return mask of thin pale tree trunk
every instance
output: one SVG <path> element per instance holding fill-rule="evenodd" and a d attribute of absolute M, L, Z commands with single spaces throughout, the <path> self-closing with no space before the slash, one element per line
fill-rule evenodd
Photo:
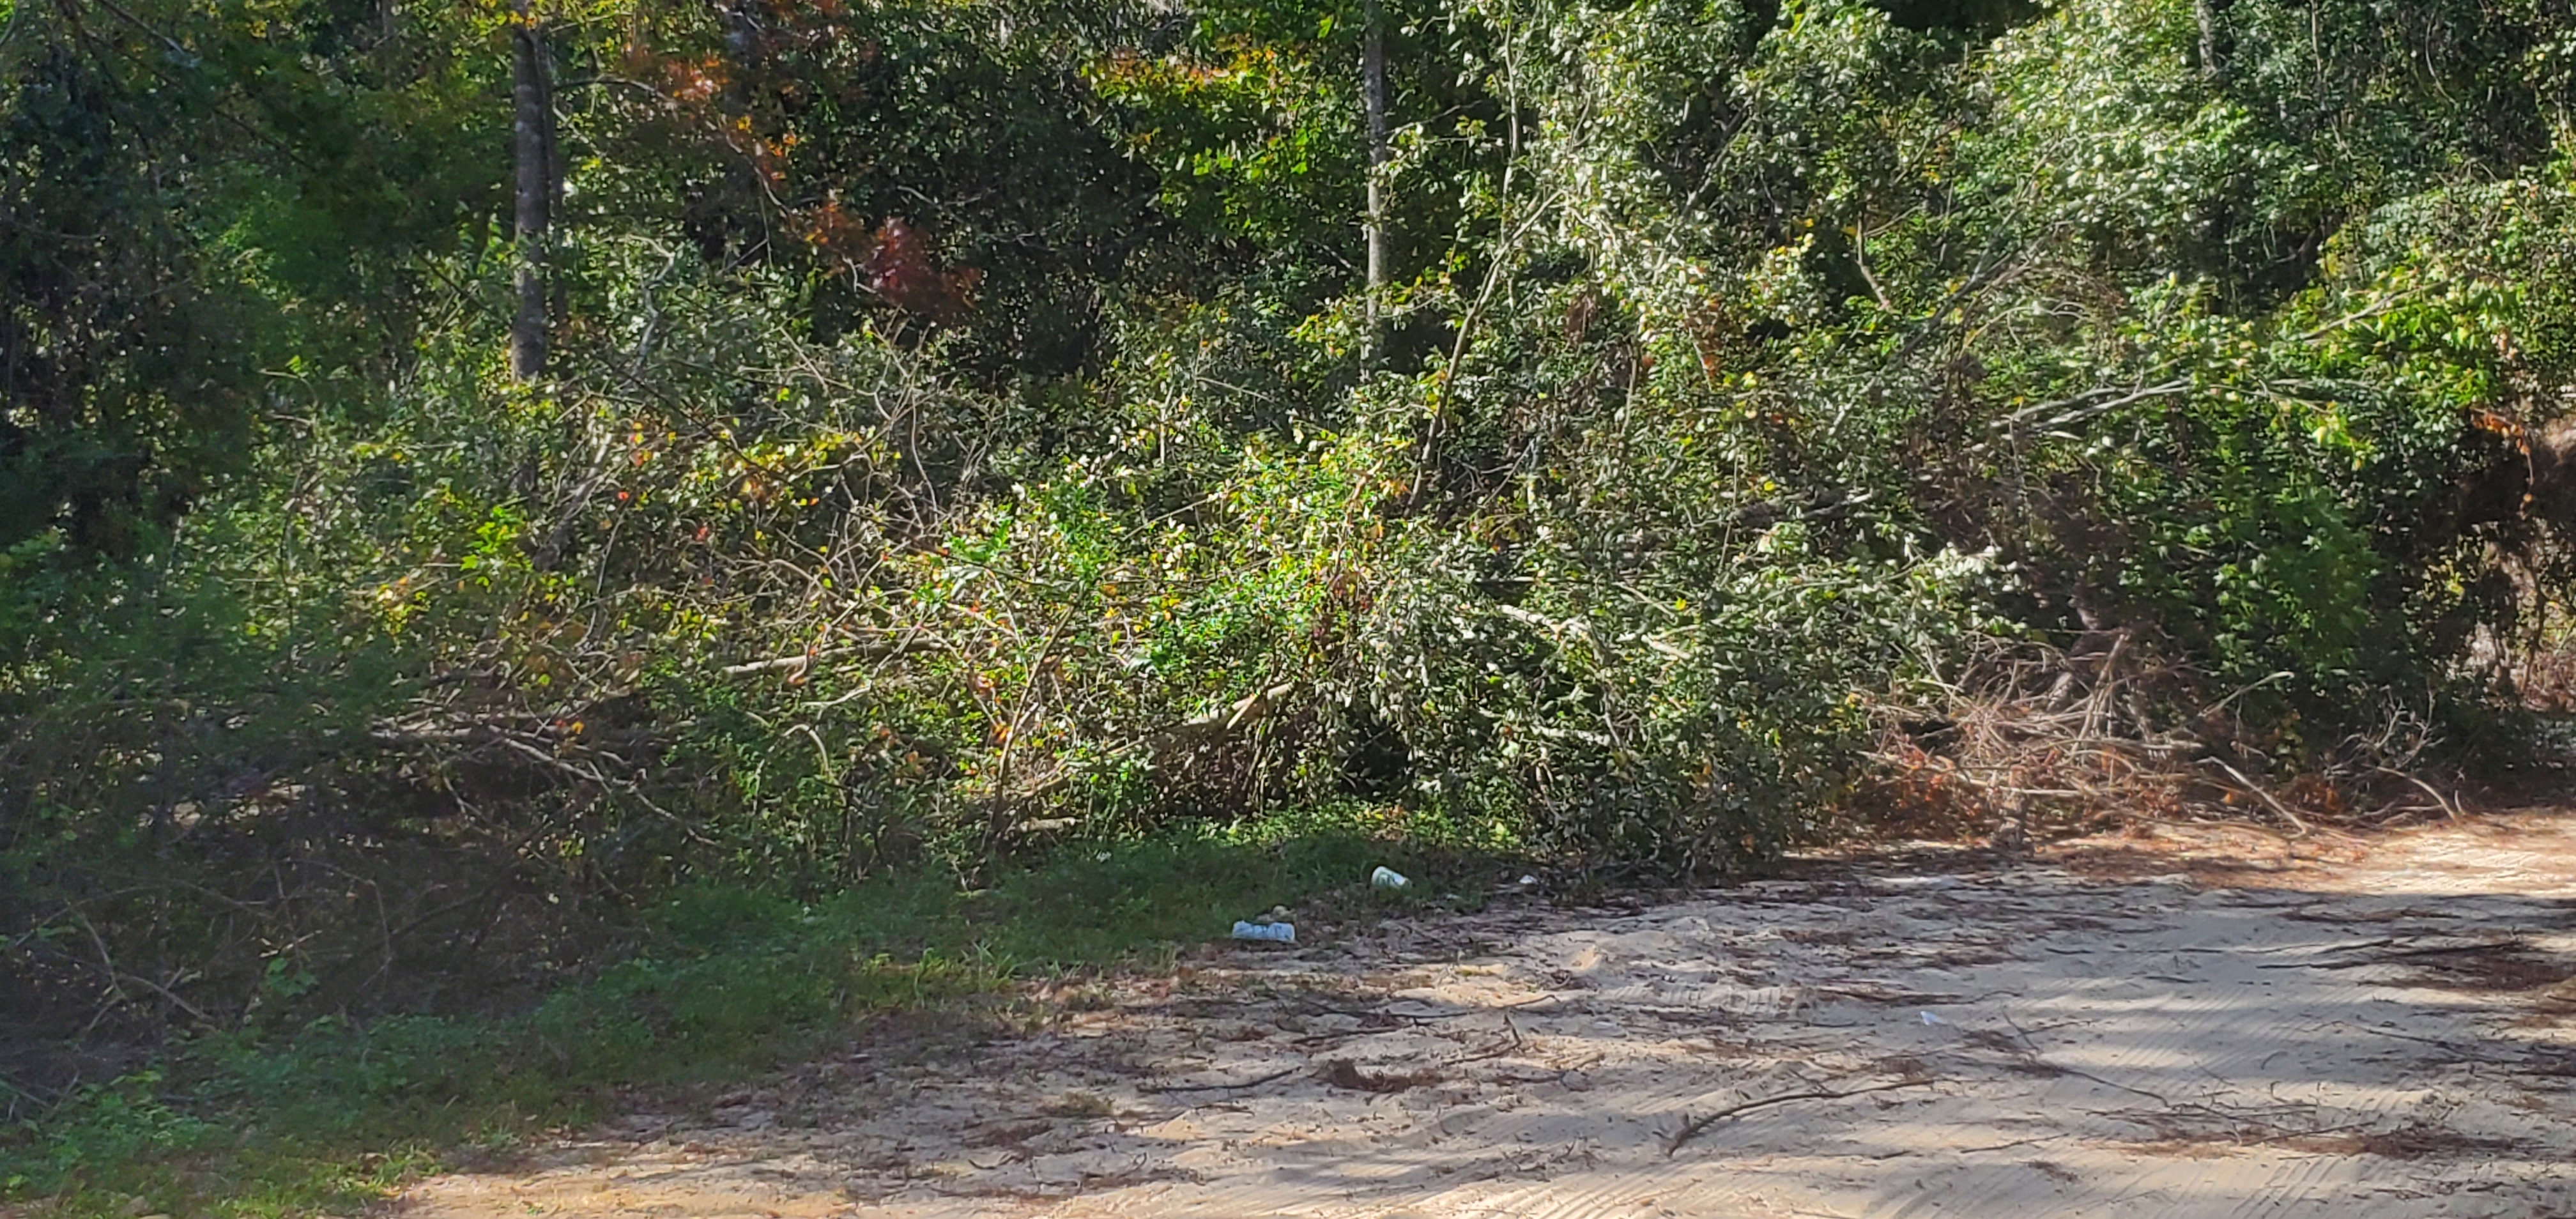
<path fill-rule="evenodd" d="M 514 239 L 517 247 L 516 290 L 517 306 L 510 333 L 510 365 L 514 378 L 529 382 L 545 375 L 549 326 L 549 244 L 557 177 L 554 118 L 549 61 L 542 28 L 531 10 L 531 0 L 517 0 L 518 19 L 512 34 L 514 48 L 513 81 L 516 182 Z"/>
<path fill-rule="evenodd" d="M 2222 27 L 2228 0 L 2195 0 L 2194 10 L 2198 33 L 2198 69 L 2205 83 L 2214 88 L 2224 84 L 2227 49 L 2225 35 Z"/>
<path fill-rule="evenodd" d="M 1365 230 L 1366 252 L 1366 333 L 1362 362 L 1373 367 L 1381 349 L 1380 299 L 1388 277 L 1388 245 L 1384 173 L 1390 155 L 1387 129 L 1386 62 L 1383 16 L 1379 0 L 1367 0 L 1364 17 L 1363 98 L 1369 147 Z"/>

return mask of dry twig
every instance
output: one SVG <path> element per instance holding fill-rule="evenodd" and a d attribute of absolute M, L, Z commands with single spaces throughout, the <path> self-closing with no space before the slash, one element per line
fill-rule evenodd
<path fill-rule="evenodd" d="M 1222 1090 L 1253 1087 L 1283 1079 L 1300 1072 L 1303 1067 L 1291 1067 L 1273 1073 L 1246 1080 L 1220 1083 L 1175 1085 L 1155 1085 L 1142 1087 L 1142 1091 L 1165 1093 Z"/>
<path fill-rule="evenodd" d="M 1929 1086 L 1936 1081 L 1926 1079 L 1904 1081 L 1844 1090 L 1819 1090 L 1778 1095 L 1736 1105 L 1694 1120 L 1685 1112 L 1683 1124 L 1667 1142 L 1668 1158 L 1689 1140 L 1696 1137 L 1720 1121 L 1760 1108 L 1799 1101 L 1838 1099 L 1872 1093 Z"/>

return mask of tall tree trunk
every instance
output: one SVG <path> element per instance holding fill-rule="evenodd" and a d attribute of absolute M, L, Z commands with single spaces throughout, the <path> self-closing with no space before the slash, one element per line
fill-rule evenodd
<path fill-rule="evenodd" d="M 1388 237 L 1385 213 L 1384 169 L 1390 157 L 1387 129 L 1386 64 L 1383 16 L 1379 0 L 1367 0 L 1364 17 L 1363 98 L 1369 147 L 1365 229 L 1366 251 L 1366 333 L 1362 354 L 1364 367 L 1375 365 L 1381 347 L 1380 300 L 1388 275 Z"/>
<path fill-rule="evenodd" d="M 513 82 L 516 177 L 515 220 L 517 307 L 510 333 L 511 374 L 521 381 L 537 380 L 545 371 L 549 325 L 549 259 L 550 229 L 559 173 L 555 153 L 555 127 L 549 61 L 541 27 L 531 11 L 531 0 L 516 0 L 518 20 L 513 31 Z"/>
<path fill-rule="evenodd" d="M 2198 29 L 2197 66 L 2204 88 L 2214 95 L 2220 94 L 2227 85 L 2227 62 L 2233 48 L 2226 25 L 2230 0 L 2194 0 L 2194 13 Z M 2210 264 L 2232 279 L 2234 261 L 2229 243 L 2234 225 L 2231 203 L 2226 192 L 2214 192 L 2207 202 L 2202 223 L 2206 235 L 2205 255 Z"/>
<path fill-rule="evenodd" d="M 2198 32 L 2198 69 L 2205 83 L 2214 88 L 2223 84 L 2228 50 L 2227 39 L 2222 26 L 2229 0 L 2195 0 L 2194 9 Z"/>

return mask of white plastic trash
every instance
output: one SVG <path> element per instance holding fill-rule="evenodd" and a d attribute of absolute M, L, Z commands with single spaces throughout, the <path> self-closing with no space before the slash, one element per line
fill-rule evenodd
<path fill-rule="evenodd" d="M 1236 921 L 1232 931 L 1232 937 L 1239 940 L 1264 941 L 1287 943 L 1295 943 L 1295 930 L 1293 924 L 1285 922 L 1258 924 L 1246 921 Z"/>
<path fill-rule="evenodd" d="M 1378 866 L 1371 875 L 1371 883 L 1373 887 L 1383 889 L 1402 889 L 1410 885 L 1409 878 L 1386 867 Z"/>

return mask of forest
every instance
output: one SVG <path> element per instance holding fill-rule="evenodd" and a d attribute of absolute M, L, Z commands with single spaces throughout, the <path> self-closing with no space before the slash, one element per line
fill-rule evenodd
<path fill-rule="evenodd" d="M 1893 831 L 2019 843 L 2132 817 L 2291 825 L 2421 814 L 2544 772 L 2551 714 L 2576 695 L 2562 606 L 2576 561 L 2576 7 L 2533 0 L 0 0 L 0 1027 L 0 1199 L 89 1198 L 149 1162 L 176 1199 L 241 1111 L 303 1149 L 358 1128 L 435 1141 L 460 1095 L 538 1123 L 595 1090 L 909 1001 L 1194 940 L 1386 859 L 1437 877 L 1499 861 L 1597 889 L 1760 876 L 1787 852 Z"/>

